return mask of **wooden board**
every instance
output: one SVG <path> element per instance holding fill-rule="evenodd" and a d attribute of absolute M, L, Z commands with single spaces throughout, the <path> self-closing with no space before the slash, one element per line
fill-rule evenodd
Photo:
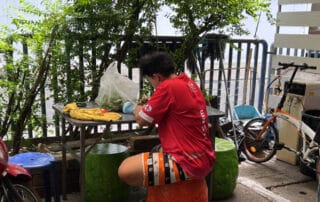
<path fill-rule="evenodd" d="M 278 0 L 278 4 L 280 5 L 287 4 L 300 4 L 315 3 L 319 3 L 319 0 Z"/>
<path fill-rule="evenodd" d="M 319 11 L 315 11 L 313 12 L 283 12 L 277 13 L 277 17 L 276 24 L 279 26 L 320 26 L 320 13 Z"/>
<path fill-rule="evenodd" d="M 274 46 L 278 48 L 280 47 L 291 48 L 303 49 L 316 50 L 320 49 L 320 35 L 315 35 L 295 34 L 276 34 L 275 37 Z"/>
<path fill-rule="evenodd" d="M 151 151 L 152 148 L 157 145 L 161 143 L 160 142 L 158 135 L 146 135 L 142 136 L 138 136 L 130 137 L 129 140 L 129 144 L 130 152 L 133 153 L 147 152 Z"/>

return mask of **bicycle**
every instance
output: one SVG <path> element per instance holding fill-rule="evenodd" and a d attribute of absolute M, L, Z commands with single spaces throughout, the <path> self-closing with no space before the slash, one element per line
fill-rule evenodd
<path fill-rule="evenodd" d="M 294 69 L 287 86 L 276 108 L 269 118 L 255 118 L 249 121 L 243 128 L 244 134 L 244 140 L 243 144 L 244 148 L 244 152 L 248 159 L 249 160 L 258 163 L 262 163 L 268 161 L 276 154 L 277 150 L 286 149 L 291 152 L 294 152 L 300 159 L 300 170 L 305 169 L 309 169 L 315 172 L 316 166 L 316 162 L 319 156 L 319 142 L 320 130 L 314 131 L 308 125 L 291 114 L 282 110 L 285 101 L 288 93 L 292 85 L 295 76 L 298 70 L 315 69 L 317 67 L 305 64 L 299 65 L 292 63 L 279 63 L 280 68 L 277 70 L 283 70 L 293 66 Z M 277 127 L 275 125 L 277 118 L 288 122 L 295 126 L 302 139 L 302 147 L 297 150 L 279 142 L 279 136 Z"/>

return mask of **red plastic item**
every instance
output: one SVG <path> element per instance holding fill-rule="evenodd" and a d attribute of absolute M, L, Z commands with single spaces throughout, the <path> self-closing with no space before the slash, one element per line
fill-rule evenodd
<path fill-rule="evenodd" d="M 108 110 L 103 108 L 101 110 L 102 113 L 108 113 Z"/>
<path fill-rule="evenodd" d="M 208 202 L 208 190 L 207 185 L 205 180 L 186 180 L 188 181 L 184 181 L 176 183 L 164 185 L 155 186 L 151 186 L 147 188 L 147 202 Z"/>

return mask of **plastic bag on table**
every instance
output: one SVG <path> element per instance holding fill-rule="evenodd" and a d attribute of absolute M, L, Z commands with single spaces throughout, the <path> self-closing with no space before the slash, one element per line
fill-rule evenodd
<path fill-rule="evenodd" d="M 134 82 L 126 76 L 122 75 L 118 72 L 117 66 L 117 62 L 112 62 L 105 71 L 103 75 L 100 80 L 100 86 L 97 98 L 96 97 L 95 101 L 101 108 L 105 108 L 110 111 L 118 111 L 116 112 L 122 111 L 122 107 L 125 102 L 129 102 L 136 103 L 138 96 L 139 92 L 139 88 L 138 84 Z M 120 64 L 123 65 L 125 64 Z"/>

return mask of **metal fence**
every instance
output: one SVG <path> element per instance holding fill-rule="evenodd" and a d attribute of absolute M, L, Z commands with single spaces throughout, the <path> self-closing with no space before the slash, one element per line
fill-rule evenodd
<path fill-rule="evenodd" d="M 217 42 L 213 39 L 208 38 L 200 44 L 198 49 L 195 54 L 197 58 L 199 67 L 205 76 L 205 80 L 204 87 L 209 95 L 216 97 L 216 107 L 228 114 L 229 110 L 229 106 L 234 106 L 240 104 L 248 104 L 256 106 L 259 111 L 262 112 L 266 85 L 268 72 L 267 69 L 268 44 L 263 40 L 229 39 L 223 42 L 223 46 L 217 46 Z M 42 99 L 41 102 L 45 102 L 39 106 L 46 106 L 47 110 L 38 110 L 46 113 L 47 119 L 42 121 L 47 125 L 43 127 L 43 136 L 46 137 L 48 132 L 48 125 L 53 126 L 55 131 L 53 136 L 60 136 L 59 123 L 52 118 L 54 113 L 52 109 L 52 104 L 56 101 L 52 100 Z M 157 37 L 156 42 L 158 46 L 166 47 L 172 50 L 180 46 L 183 39 L 182 37 Z M 133 67 L 128 69 L 128 77 L 140 82 L 140 86 L 142 86 L 142 79 L 140 75 L 139 69 Z M 86 65 L 81 56 L 74 56 L 68 60 L 73 60 L 78 57 L 77 63 L 82 69 Z M 149 51 L 150 45 L 155 43 L 146 41 L 142 54 Z M 54 92 L 44 91 L 46 97 L 52 97 Z M 28 138 L 33 138 L 33 134 L 28 129 Z M 90 62 L 98 67 L 98 59 Z M 74 61 L 69 61 L 69 71 L 71 67 Z M 92 45 L 89 50 L 92 54 L 94 51 Z M 121 130 L 121 126 L 117 126 L 115 130 Z M 81 88 L 86 89 L 85 86 L 90 84 L 84 84 Z M 72 79 L 68 79 L 64 82 L 70 82 Z M 127 128 L 132 129 L 132 125 Z M 190 74 L 187 69 L 184 70 Z M 85 80 L 91 82 L 93 80 Z M 66 90 L 67 93 L 72 93 Z"/>
<path fill-rule="evenodd" d="M 263 105 L 265 93 L 265 87 L 268 81 L 268 77 L 269 73 L 267 65 L 268 53 L 268 46 L 267 42 L 263 40 L 245 39 L 231 39 L 222 44 L 222 50 L 220 54 L 217 41 L 208 39 L 200 44 L 199 49 L 196 54 L 201 71 L 205 74 L 205 88 L 208 94 L 217 98 L 216 103 L 216 107 L 223 111 L 228 112 L 227 101 L 230 100 L 230 107 L 241 104 L 248 104 L 256 106 L 260 113 L 263 109 Z M 177 47 L 181 42 L 181 38 L 168 37 L 166 38 L 159 38 L 158 43 L 165 46 L 169 44 L 171 49 Z M 141 84 L 142 81 L 138 70 L 135 75 L 133 72 L 135 68 L 129 70 L 129 78 L 137 77 Z M 189 72 L 185 67 L 185 72 L 192 74 L 192 72 Z M 200 84 L 199 77 L 195 80 Z"/>
<path fill-rule="evenodd" d="M 263 110 L 263 105 L 268 72 L 267 66 L 268 52 L 268 44 L 263 40 L 255 40 L 231 39 L 226 45 L 224 53 L 224 60 L 218 59 L 214 60 L 211 56 L 206 60 L 206 71 L 208 75 L 207 77 L 206 88 L 210 95 L 214 95 L 218 98 L 217 103 L 217 107 L 221 110 L 228 112 L 228 102 L 230 102 L 231 109 L 234 105 L 244 104 L 255 105 L 260 112 Z"/>

